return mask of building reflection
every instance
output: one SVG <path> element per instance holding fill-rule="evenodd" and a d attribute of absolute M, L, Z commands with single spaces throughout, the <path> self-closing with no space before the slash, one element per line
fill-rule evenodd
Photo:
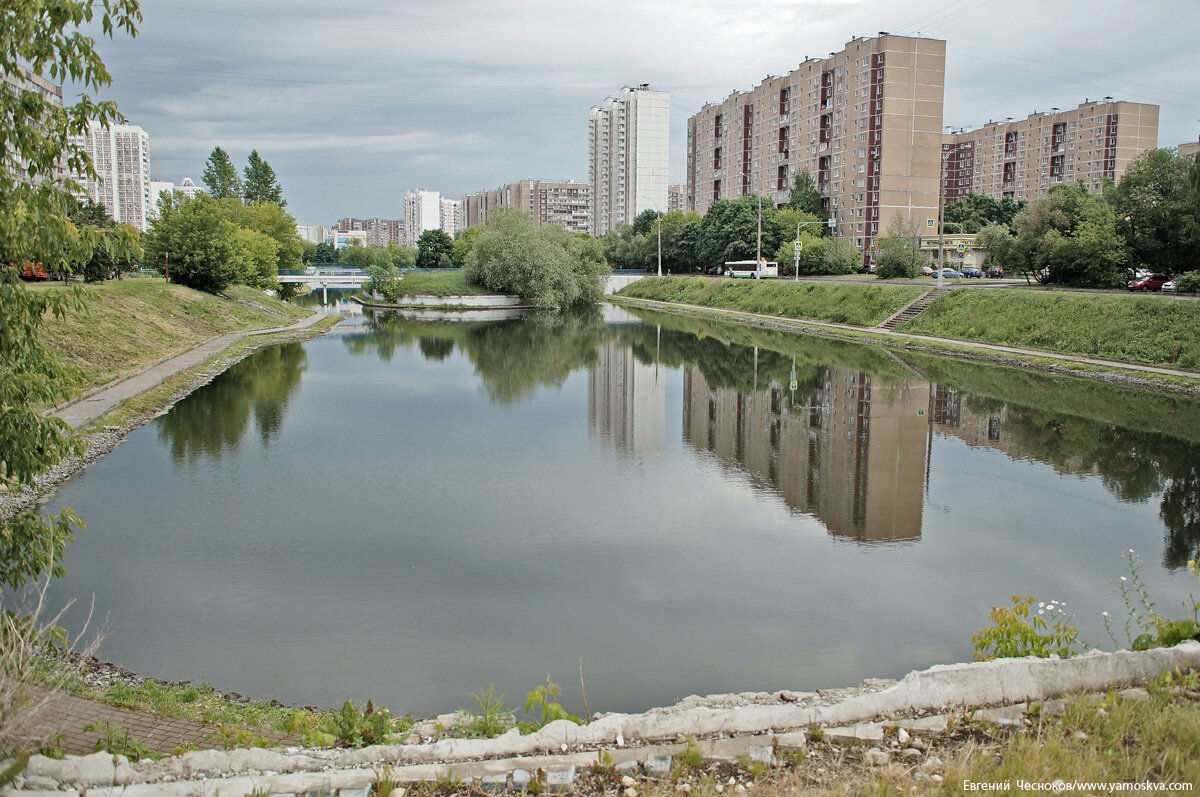
<path fill-rule="evenodd" d="M 931 386 L 924 382 L 891 382 L 877 386 L 868 372 L 833 366 L 818 369 L 816 378 L 792 391 L 773 380 L 765 391 L 743 391 L 711 387 L 698 367 L 684 370 L 683 441 L 748 474 L 754 483 L 781 496 L 790 509 L 818 517 L 832 534 L 864 542 L 911 540 L 920 538 L 930 426 L 927 414 Z"/>
<path fill-rule="evenodd" d="M 610 340 L 598 346 L 596 366 L 589 372 L 588 422 L 591 435 L 621 453 L 629 455 L 661 454 L 664 448 L 666 403 L 665 368 L 660 363 L 647 364 L 639 362 L 629 346 Z"/>

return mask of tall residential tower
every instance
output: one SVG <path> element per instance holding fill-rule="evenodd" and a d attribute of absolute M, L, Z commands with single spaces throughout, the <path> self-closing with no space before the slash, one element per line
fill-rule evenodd
<path fill-rule="evenodd" d="M 589 181 L 592 187 L 593 203 L 591 229 L 593 235 L 600 236 L 616 228 L 617 224 L 629 224 L 642 212 L 648 209 L 666 212 L 668 208 L 669 100 L 668 92 L 651 90 L 647 83 L 634 88 L 623 87 L 616 97 L 609 97 L 589 111 Z"/>

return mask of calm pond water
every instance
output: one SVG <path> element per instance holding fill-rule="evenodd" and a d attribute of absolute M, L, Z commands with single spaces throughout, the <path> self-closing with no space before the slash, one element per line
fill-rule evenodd
<path fill-rule="evenodd" d="M 609 310 L 489 323 L 418 322 L 389 315 L 351 318 L 323 338 L 261 350 L 141 429 L 59 491 L 47 509 L 69 504 L 89 525 L 69 550 L 56 598 L 77 597 L 110 620 L 100 655 L 149 676 L 199 680 L 257 697 L 329 706 L 353 696 L 421 715 L 471 705 L 470 695 L 492 683 L 515 705 L 548 674 L 563 685 L 567 707 L 579 712 L 578 667 L 582 658 L 591 710 L 641 710 L 695 693 L 836 687 L 971 657 L 970 633 L 1015 592 L 1065 601 L 1088 641 L 1111 649 L 1099 612 L 1125 613 L 1111 583 L 1126 572 L 1122 554 L 1133 547 L 1160 607 L 1171 610 L 1197 585 L 1183 566 L 1200 546 L 1200 404 L 1195 400 L 672 316 Z"/>

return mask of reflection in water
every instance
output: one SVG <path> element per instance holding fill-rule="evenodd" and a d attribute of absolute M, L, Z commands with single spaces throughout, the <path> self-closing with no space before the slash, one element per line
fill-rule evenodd
<path fill-rule="evenodd" d="M 723 463 L 743 470 L 754 483 L 781 496 L 791 509 L 818 517 L 832 534 L 865 542 L 909 540 L 920 538 L 929 424 L 925 414 L 929 393 L 927 384 L 914 383 L 873 386 L 870 373 L 835 367 L 825 368 L 815 381 L 795 391 L 773 381 L 767 389 L 754 392 L 711 387 L 698 367 L 684 372 L 683 439 L 698 450 L 712 453 Z"/>
<path fill-rule="evenodd" d="M 228 369 L 203 390 L 194 393 L 158 420 L 158 438 L 167 444 L 173 459 L 181 464 L 205 457 L 218 461 L 225 452 L 235 450 L 245 433 L 252 415 L 261 441 L 265 444 L 279 431 L 289 399 L 299 384 L 307 362 L 307 356 L 302 344 L 290 343 L 261 349 Z"/>
<path fill-rule="evenodd" d="M 628 455 L 661 454 L 664 448 L 666 408 L 666 384 L 664 367 L 657 362 L 649 365 L 639 361 L 628 346 L 610 340 L 599 345 L 597 364 L 589 373 L 589 395 L 588 410 L 589 430 L 594 437 Z"/>

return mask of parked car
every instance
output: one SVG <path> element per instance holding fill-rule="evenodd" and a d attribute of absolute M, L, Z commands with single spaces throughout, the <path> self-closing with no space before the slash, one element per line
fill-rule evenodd
<path fill-rule="evenodd" d="M 964 275 L 952 268 L 947 267 L 941 269 L 941 274 L 943 278 L 958 279 Z M 936 270 L 935 275 L 936 277 Z"/>
<path fill-rule="evenodd" d="M 1172 292 L 1172 293 L 1176 291 L 1174 280 L 1167 282 L 1163 284 L 1161 290 L 1164 292 Z"/>
<path fill-rule="evenodd" d="M 961 273 L 964 278 L 982 278 L 983 274 L 981 270 L 975 267 L 967 266 L 961 269 Z"/>
<path fill-rule="evenodd" d="M 926 276 L 930 276 L 934 274 L 934 270 L 932 266 L 927 265 L 923 265 L 921 268 L 922 274 Z"/>
<path fill-rule="evenodd" d="M 1151 273 L 1143 277 L 1136 278 L 1127 284 L 1127 290 L 1134 291 L 1161 290 L 1166 283 L 1171 281 L 1169 276 L 1161 273 Z"/>
<path fill-rule="evenodd" d="M 1000 279 L 1004 278 L 1004 271 L 1002 267 L 998 266 L 991 266 L 985 271 L 985 276 L 990 279 Z"/>

